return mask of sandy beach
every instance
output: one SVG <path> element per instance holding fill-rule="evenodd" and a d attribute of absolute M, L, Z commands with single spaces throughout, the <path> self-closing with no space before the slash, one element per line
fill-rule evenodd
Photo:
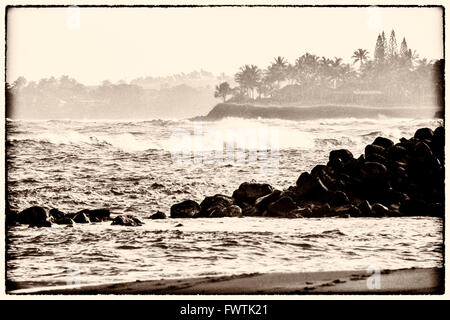
<path fill-rule="evenodd" d="M 348 271 L 281 273 L 255 274 L 247 274 L 230 276 L 161 280 L 140 281 L 86 286 L 80 288 L 30 289 L 13 291 L 9 293 L 36 294 L 72 294 L 76 295 L 93 294 L 159 294 L 182 295 L 202 294 L 206 295 L 223 294 L 287 294 L 291 295 L 320 294 L 444 294 L 444 288 L 442 287 L 444 276 L 443 268 L 412 268 L 410 269 L 384 270 L 380 272 L 379 288 L 369 289 L 368 283 L 377 284 L 372 275 L 365 271 Z"/>

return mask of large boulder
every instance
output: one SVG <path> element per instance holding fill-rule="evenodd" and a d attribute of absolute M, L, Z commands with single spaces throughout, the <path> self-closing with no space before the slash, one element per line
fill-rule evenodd
<path fill-rule="evenodd" d="M 106 221 L 110 220 L 110 210 L 108 209 L 84 209 L 76 213 L 84 213 L 88 217 L 91 222 L 95 222 Z"/>
<path fill-rule="evenodd" d="M 261 197 L 273 192 L 273 187 L 268 184 L 254 183 L 249 183 L 245 182 L 240 185 L 238 189 L 234 191 L 232 196 L 238 204 L 245 202 L 250 204 L 254 204 L 255 200 Z"/>
<path fill-rule="evenodd" d="M 383 147 L 378 145 L 372 144 L 370 144 L 365 147 L 365 154 L 364 152 L 365 158 L 366 158 L 375 154 L 379 155 L 383 155 L 384 154 L 386 149 Z"/>
<path fill-rule="evenodd" d="M 432 140 L 434 132 L 429 128 L 421 128 L 417 130 L 414 135 L 414 138 L 421 140 Z"/>
<path fill-rule="evenodd" d="M 231 205 L 225 208 L 219 207 L 212 211 L 209 217 L 213 218 L 226 217 L 242 217 L 242 210 L 239 206 L 235 205 Z"/>
<path fill-rule="evenodd" d="M 381 137 L 377 137 L 372 144 L 375 145 L 380 146 L 386 149 L 387 149 L 394 145 L 394 142 L 391 140 L 387 138 Z"/>
<path fill-rule="evenodd" d="M 267 212 L 269 216 L 280 217 L 288 217 L 289 213 L 294 210 L 298 208 L 297 207 L 296 203 L 289 197 L 285 196 L 272 203 L 268 206 Z"/>
<path fill-rule="evenodd" d="M 80 212 L 76 214 L 73 219 L 74 222 L 84 224 L 89 223 L 91 222 L 88 216 L 83 212 Z"/>
<path fill-rule="evenodd" d="M 270 203 L 274 202 L 280 198 L 282 193 L 280 190 L 275 190 L 271 193 L 266 195 L 255 200 L 255 206 L 258 211 L 262 213 L 267 210 L 268 207 Z"/>
<path fill-rule="evenodd" d="M 217 210 L 218 209 L 223 209 L 232 205 L 234 202 L 232 198 L 224 195 L 219 194 L 215 194 L 217 195 L 206 197 L 200 204 L 201 210 L 197 217 L 209 217 L 213 211 Z"/>
<path fill-rule="evenodd" d="M 73 225 L 75 223 L 74 220 L 67 216 L 64 216 L 54 220 L 53 222 L 56 224 L 63 225 Z"/>
<path fill-rule="evenodd" d="M 340 149 L 336 150 L 332 150 L 329 155 L 329 159 L 330 163 L 332 163 L 338 159 L 344 163 L 354 158 L 352 153 L 349 150 L 345 149 Z"/>
<path fill-rule="evenodd" d="M 49 210 L 49 216 L 55 220 L 55 221 L 61 219 L 65 217 L 65 213 L 57 209 L 53 208 Z"/>
<path fill-rule="evenodd" d="M 297 187 L 295 191 L 295 196 L 300 199 L 319 199 L 323 197 L 328 191 L 328 189 L 322 182 L 318 177 L 315 177 L 306 172 L 301 174 L 296 183 Z"/>
<path fill-rule="evenodd" d="M 166 219 L 167 217 L 165 213 L 160 211 L 157 211 L 157 212 L 149 217 L 151 219 Z"/>
<path fill-rule="evenodd" d="M 29 208 L 28 208 L 20 212 L 19 213 L 17 217 L 17 221 L 22 224 L 27 224 L 34 227 L 49 227 L 51 226 L 51 222 L 49 220 L 49 215 L 47 210 L 42 207 L 38 206 L 34 206 Z"/>
<path fill-rule="evenodd" d="M 192 200 L 186 200 L 184 201 L 173 205 L 170 209 L 170 217 L 173 218 L 192 218 L 196 216 L 200 213 L 201 209 L 200 205 L 196 202 Z"/>
<path fill-rule="evenodd" d="M 113 225 L 132 226 L 140 226 L 144 223 L 137 218 L 131 215 L 119 215 L 114 218 L 111 224 Z"/>

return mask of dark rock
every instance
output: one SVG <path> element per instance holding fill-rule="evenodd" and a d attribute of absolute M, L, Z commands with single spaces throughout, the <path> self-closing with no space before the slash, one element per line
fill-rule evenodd
<path fill-rule="evenodd" d="M 397 161 L 401 161 L 406 159 L 408 155 L 406 148 L 398 144 L 397 144 L 388 149 L 388 156 L 390 160 Z"/>
<path fill-rule="evenodd" d="M 339 159 L 344 163 L 354 158 L 352 153 L 349 150 L 345 149 L 340 149 L 338 150 L 334 150 L 330 152 L 329 157 L 329 161 L 332 163 L 338 159 Z"/>
<path fill-rule="evenodd" d="M 327 203 L 323 203 L 325 204 L 317 205 L 312 205 L 311 210 L 312 210 L 312 214 L 311 217 L 317 217 L 315 218 L 325 217 L 329 216 L 332 212 L 330 205 Z"/>
<path fill-rule="evenodd" d="M 56 224 L 65 225 L 72 225 L 74 224 L 74 220 L 73 220 L 69 217 L 60 217 L 62 218 L 54 219 L 54 223 Z"/>
<path fill-rule="evenodd" d="M 201 210 L 201 209 L 200 205 L 196 202 L 192 200 L 185 200 L 185 201 L 173 205 L 170 209 L 170 214 L 171 218 L 191 218 L 199 214 Z"/>
<path fill-rule="evenodd" d="M 160 211 L 157 211 L 157 212 L 149 217 L 151 219 L 166 219 L 167 217 L 165 213 Z"/>
<path fill-rule="evenodd" d="M 65 213 L 58 210 L 59 209 L 51 208 L 49 212 L 49 216 L 55 219 L 56 220 L 61 219 L 65 217 Z"/>
<path fill-rule="evenodd" d="M 368 201 L 367 200 L 363 200 L 358 206 L 359 211 L 360 210 L 362 215 L 366 217 L 368 217 L 372 216 L 372 207 Z"/>
<path fill-rule="evenodd" d="M 273 192 L 269 194 L 259 198 L 255 200 L 255 205 L 256 209 L 260 212 L 262 212 L 266 211 L 270 203 L 274 202 L 280 198 L 281 196 L 281 191 L 279 190 L 274 190 Z"/>
<path fill-rule="evenodd" d="M 387 138 L 381 137 L 377 137 L 372 144 L 380 146 L 386 149 L 394 145 L 393 141 Z"/>
<path fill-rule="evenodd" d="M 73 221 L 77 223 L 89 223 L 91 222 L 88 216 L 83 212 L 79 212 L 74 216 Z"/>
<path fill-rule="evenodd" d="M 211 212 L 210 216 L 211 218 L 228 217 L 241 217 L 242 215 L 242 210 L 239 206 L 235 205 L 231 205 L 229 206 L 224 208 L 220 208 L 220 207 Z"/>
<path fill-rule="evenodd" d="M 366 162 L 375 162 L 383 164 L 385 164 L 387 161 L 385 157 L 379 154 L 374 154 L 376 153 L 372 154 L 371 154 L 365 157 Z"/>
<path fill-rule="evenodd" d="M 344 206 L 340 206 L 334 209 L 332 209 L 334 212 L 333 216 L 334 215 L 340 217 L 359 217 L 362 215 L 360 209 L 357 207 L 353 205 L 346 205 Z"/>
<path fill-rule="evenodd" d="M 83 213 L 88 217 L 91 222 L 97 222 L 106 221 L 110 220 L 110 210 L 108 209 L 84 209 L 74 214 L 77 215 Z"/>
<path fill-rule="evenodd" d="M 7 226 L 15 226 L 20 224 L 18 220 L 18 214 L 16 211 L 12 210 L 8 207 L 6 208 L 6 212 L 5 221 Z"/>
<path fill-rule="evenodd" d="M 370 144 L 365 147 L 365 158 L 366 158 L 371 155 L 377 154 L 378 155 L 384 155 L 386 150 L 384 147 L 378 145 L 372 144 Z"/>
<path fill-rule="evenodd" d="M 219 194 L 215 194 L 217 195 L 206 197 L 200 204 L 201 210 L 199 214 L 196 216 L 201 217 L 209 217 L 213 211 L 217 210 L 218 209 L 223 209 L 233 204 L 234 202 L 232 198 L 224 195 Z"/>
<path fill-rule="evenodd" d="M 431 129 L 427 128 L 421 128 L 417 130 L 414 135 L 414 138 L 421 140 L 432 140 L 433 136 L 433 132 Z"/>
<path fill-rule="evenodd" d="M 416 199 L 410 199 L 405 201 L 401 204 L 399 209 L 402 214 L 406 216 L 427 216 L 429 211 L 428 209 L 429 209 L 425 201 Z"/>
<path fill-rule="evenodd" d="M 185 226 L 183 224 L 179 223 L 174 226 L 176 227 L 180 227 Z"/>
<path fill-rule="evenodd" d="M 296 183 L 297 187 L 295 194 L 297 198 L 312 199 L 318 199 L 322 197 L 327 194 L 328 189 L 322 182 L 319 178 L 313 176 L 306 172 L 301 174 Z"/>
<path fill-rule="evenodd" d="M 304 208 L 299 208 L 295 209 L 290 212 L 291 215 L 295 215 L 297 217 L 301 217 L 308 218 L 312 216 L 312 209 L 309 207 L 302 207 Z"/>
<path fill-rule="evenodd" d="M 114 218 L 111 224 L 113 225 L 132 226 L 140 226 L 144 223 L 137 218 L 131 215 L 119 215 Z"/>
<path fill-rule="evenodd" d="M 290 197 L 285 196 L 281 198 L 274 202 L 269 205 L 267 210 L 269 215 L 271 216 L 280 217 L 285 217 L 289 214 L 288 213 L 296 209 L 297 209 L 297 205 L 295 203 Z"/>
<path fill-rule="evenodd" d="M 329 201 L 328 199 L 328 201 L 330 205 L 335 206 L 339 206 L 344 205 L 349 203 L 349 200 L 345 192 L 341 191 L 330 191 Z"/>
<path fill-rule="evenodd" d="M 379 217 L 384 217 L 389 215 L 389 209 L 385 206 L 379 203 L 375 203 L 372 207 L 372 212 L 374 216 Z"/>
<path fill-rule="evenodd" d="M 240 185 L 238 189 L 234 191 L 232 197 L 236 200 L 238 204 L 245 202 L 250 204 L 254 204 L 255 200 L 261 197 L 273 192 L 273 187 L 268 184 L 253 183 L 249 183 L 245 182 Z"/>
<path fill-rule="evenodd" d="M 239 205 L 242 211 L 243 216 L 261 216 L 261 214 L 263 213 L 258 210 L 252 205 L 248 203 L 245 202 Z"/>
<path fill-rule="evenodd" d="M 41 207 L 37 206 L 33 206 L 33 207 L 28 208 L 20 212 L 17 217 L 17 221 L 22 224 L 28 224 L 31 226 L 41 227 L 46 227 L 51 226 L 51 224 L 49 220 L 49 216 L 47 210 Z"/>
<path fill-rule="evenodd" d="M 385 177 L 387 173 L 387 169 L 386 166 L 380 163 L 376 162 L 366 162 L 363 167 L 362 170 L 363 174 L 367 177 L 381 177 L 379 176 Z"/>

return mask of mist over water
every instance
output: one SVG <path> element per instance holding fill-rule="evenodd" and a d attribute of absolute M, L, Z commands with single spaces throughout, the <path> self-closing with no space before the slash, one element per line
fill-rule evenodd
<path fill-rule="evenodd" d="M 145 225 L 137 228 L 115 226 L 105 223 L 68 227 L 55 225 L 51 228 L 33 229 L 22 226 L 8 230 L 8 280 L 38 283 L 66 284 L 69 268 L 78 268 L 83 283 L 196 276 L 250 272 L 366 269 L 370 265 L 378 265 L 382 268 L 429 267 L 442 265 L 442 220 L 437 218 L 338 219 L 334 218 L 308 219 L 237 218 L 168 220 L 157 221 L 145 219 L 158 210 L 168 213 L 172 204 L 187 199 L 202 201 L 204 197 L 219 193 L 229 195 L 244 181 L 266 182 L 279 189 L 284 189 L 294 184 L 301 172 L 311 170 L 316 164 L 326 164 L 330 150 L 346 147 L 357 157 L 364 152 L 364 147 L 380 135 L 396 141 L 402 137 L 410 138 L 419 127 L 435 128 L 441 122 L 431 119 L 389 118 L 367 119 L 322 119 L 303 121 L 264 119 L 245 120 L 228 118 L 217 122 L 193 122 L 185 120 L 113 121 L 84 121 L 61 120 L 37 121 L 7 121 L 7 158 L 8 198 L 12 208 L 20 211 L 35 204 L 71 213 L 86 208 L 108 207 L 113 214 L 133 214 L 145 221 Z"/>

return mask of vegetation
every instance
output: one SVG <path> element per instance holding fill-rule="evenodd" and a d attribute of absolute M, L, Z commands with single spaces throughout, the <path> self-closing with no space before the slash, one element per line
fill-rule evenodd
<path fill-rule="evenodd" d="M 443 75 L 443 60 L 435 61 L 420 59 L 417 53 L 409 48 L 404 37 L 398 50 L 395 31 L 392 30 L 388 41 L 384 32 L 378 35 L 376 42 L 372 60 L 368 50 L 360 48 L 356 49 L 351 57 L 353 64 L 345 64 L 341 58 L 336 58 L 319 57 L 313 54 L 306 53 L 296 59 L 294 64 L 290 64 L 285 58 L 279 56 L 264 70 L 255 65 L 243 65 L 234 77 L 238 86 L 232 90 L 227 87 L 227 93 L 232 92 L 231 102 L 248 102 L 254 100 L 263 103 L 288 103 L 292 102 L 301 103 L 331 103 L 386 105 L 403 105 L 407 104 L 422 105 L 443 105 L 443 92 L 444 88 Z"/>

